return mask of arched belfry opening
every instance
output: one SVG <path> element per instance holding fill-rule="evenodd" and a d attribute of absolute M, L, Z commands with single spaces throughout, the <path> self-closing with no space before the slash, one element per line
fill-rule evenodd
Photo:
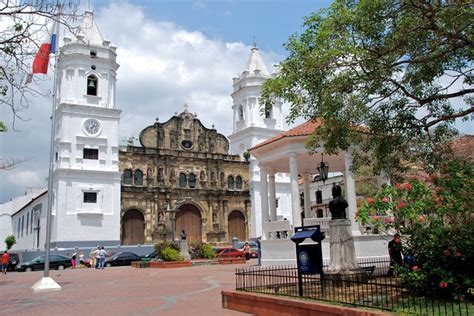
<path fill-rule="evenodd" d="M 98 78 L 94 75 L 89 75 L 87 78 L 87 95 L 96 96 L 97 96 L 98 86 Z"/>

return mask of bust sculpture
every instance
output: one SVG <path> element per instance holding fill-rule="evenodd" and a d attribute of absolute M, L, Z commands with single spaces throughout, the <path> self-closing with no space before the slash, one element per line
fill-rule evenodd
<path fill-rule="evenodd" d="M 332 192 L 333 200 L 330 201 L 328 206 L 331 213 L 331 218 L 332 220 L 337 219 L 346 219 L 346 210 L 345 210 L 348 206 L 348 204 L 346 200 L 342 197 L 342 190 L 340 186 L 335 184 L 332 188 Z"/>

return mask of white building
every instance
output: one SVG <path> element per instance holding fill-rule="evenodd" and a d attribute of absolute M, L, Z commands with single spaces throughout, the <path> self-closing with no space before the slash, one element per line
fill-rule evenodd
<path fill-rule="evenodd" d="M 52 247 L 107 245 L 116 245 L 120 243 L 120 188 L 118 127 L 121 110 L 116 109 L 115 101 L 116 73 L 119 66 L 116 62 L 116 47 L 112 46 L 108 40 L 104 40 L 94 20 L 93 11 L 86 11 L 76 39 L 65 37 L 60 51 L 57 74 L 57 91 L 54 138 L 55 162 L 54 167 L 52 225 L 51 243 Z"/>
<path fill-rule="evenodd" d="M 233 78 L 233 91 L 231 95 L 233 99 L 233 133 L 228 137 L 230 141 L 230 153 L 235 154 L 242 154 L 255 145 L 273 137 L 282 132 L 283 124 L 282 103 L 278 101 L 262 115 L 259 101 L 261 96 L 263 83 L 272 76 L 265 65 L 257 47 L 253 47 L 247 65 L 240 76 Z M 274 185 L 270 189 L 275 191 L 276 200 L 267 201 L 278 210 L 281 218 L 291 216 L 290 191 L 288 174 L 277 173 L 270 169 L 261 171 L 256 158 L 250 157 L 250 169 L 249 186 L 252 206 L 251 223 L 251 237 L 262 236 L 261 220 L 261 200 L 260 185 L 261 177 L 269 177 Z M 277 220 L 277 213 L 272 213 L 270 220 Z"/>
<path fill-rule="evenodd" d="M 31 200 L 25 205 L 13 214 L 11 219 L 12 225 L 12 232 L 16 239 L 16 243 L 13 247 L 13 249 L 40 249 L 44 248 L 46 231 L 46 219 L 48 203 L 47 194 L 47 190 L 42 190 L 42 192 L 32 196 Z"/>
<path fill-rule="evenodd" d="M 59 52 L 55 92 L 54 137 L 53 201 L 51 233 L 51 247 L 95 246 L 99 244 L 106 246 L 120 245 L 120 198 L 121 176 L 119 170 L 119 151 L 118 128 L 121 111 L 117 109 L 115 101 L 116 73 L 119 66 L 116 62 L 116 47 L 112 46 L 108 40 L 104 40 L 94 20 L 93 11 L 86 11 L 76 38 L 65 37 Z M 2 205 L 0 217 L 1 236 L 13 233 L 18 239 L 14 249 L 43 249 L 46 232 L 47 192 L 45 191 L 39 196 L 35 196 L 31 203 L 17 207 Z"/>
<path fill-rule="evenodd" d="M 43 240 L 39 240 L 36 234 L 36 240 L 33 235 L 41 232 L 41 227 L 46 228 L 45 219 L 47 203 L 47 198 L 46 189 L 42 188 L 28 188 L 27 192 L 21 196 L 13 198 L 10 201 L 0 204 L 0 250 L 6 250 L 5 238 L 10 235 L 14 235 L 17 242 L 12 249 L 32 249 L 34 245 L 39 244 L 44 245 L 44 233 Z"/>

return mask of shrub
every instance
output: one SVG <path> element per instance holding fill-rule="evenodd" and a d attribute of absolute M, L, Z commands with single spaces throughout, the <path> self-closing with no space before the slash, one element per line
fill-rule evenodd
<path fill-rule="evenodd" d="M 10 235 L 6 237 L 4 243 L 5 241 L 6 247 L 7 245 L 7 250 L 11 249 L 12 248 L 15 243 L 16 245 L 16 239 L 14 235 Z"/>
<path fill-rule="evenodd" d="M 184 259 L 176 249 L 169 247 L 164 249 L 163 249 L 161 253 L 161 258 L 165 261 L 184 261 Z"/>
<path fill-rule="evenodd" d="M 205 243 L 207 244 L 203 244 L 201 250 L 202 254 L 202 258 L 212 259 L 212 258 L 216 257 L 216 254 L 211 244 Z"/>
<path fill-rule="evenodd" d="M 403 183 L 381 188 L 374 198 L 369 198 L 357 214 L 357 220 L 363 224 L 369 224 L 381 231 L 388 231 L 399 230 L 403 235 L 403 253 L 414 255 L 415 265 L 400 267 L 399 274 L 410 287 L 424 293 L 434 296 L 450 296 L 455 299 L 463 299 L 469 289 L 474 287 L 474 277 L 471 270 L 474 263 L 474 222 L 471 217 L 474 209 L 474 169 L 471 164 L 457 161 L 450 161 L 442 170 L 440 174 L 433 175 L 425 179 L 416 179 Z"/>
<path fill-rule="evenodd" d="M 155 250 L 158 254 L 161 259 L 162 257 L 162 251 L 167 248 L 171 248 L 177 250 L 179 253 L 179 249 L 180 250 L 178 245 L 172 242 L 161 242 L 163 243 L 155 244 Z"/>
<path fill-rule="evenodd" d="M 203 258 L 202 253 L 202 249 L 203 243 L 198 241 L 192 241 L 189 247 L 189 252 L 191 256 L 192 260 L 193 259 Z"/>

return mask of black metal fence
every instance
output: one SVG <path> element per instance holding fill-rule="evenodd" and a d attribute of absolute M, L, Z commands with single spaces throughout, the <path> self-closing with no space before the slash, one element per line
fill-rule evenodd
<path fill-rule="evenodd" d="M 327 275 L 320 277 L 320 275 L 302 275 L 302 298 L 313 299 L 341 303 L 356 306 L 369 307 L 418 315 L 468 315 L 472 310 L 472 304 L 428 298 L 422 295 L 414 293 L 402 285 L 399 279 L 385 276 L 389 267 L 389 261 L 374 261 L 367 260 L 358 262 L 361 268 L 367 267 L 367 277 L 361 278 L 357 277 L 351 278 L 338 278 Z M 298 282 L 298 272 L 296 267 L 282 266 L 283 267 L 244 268 L 236 270 L 236 290 L 294 297 L 299 297 Z"/>

